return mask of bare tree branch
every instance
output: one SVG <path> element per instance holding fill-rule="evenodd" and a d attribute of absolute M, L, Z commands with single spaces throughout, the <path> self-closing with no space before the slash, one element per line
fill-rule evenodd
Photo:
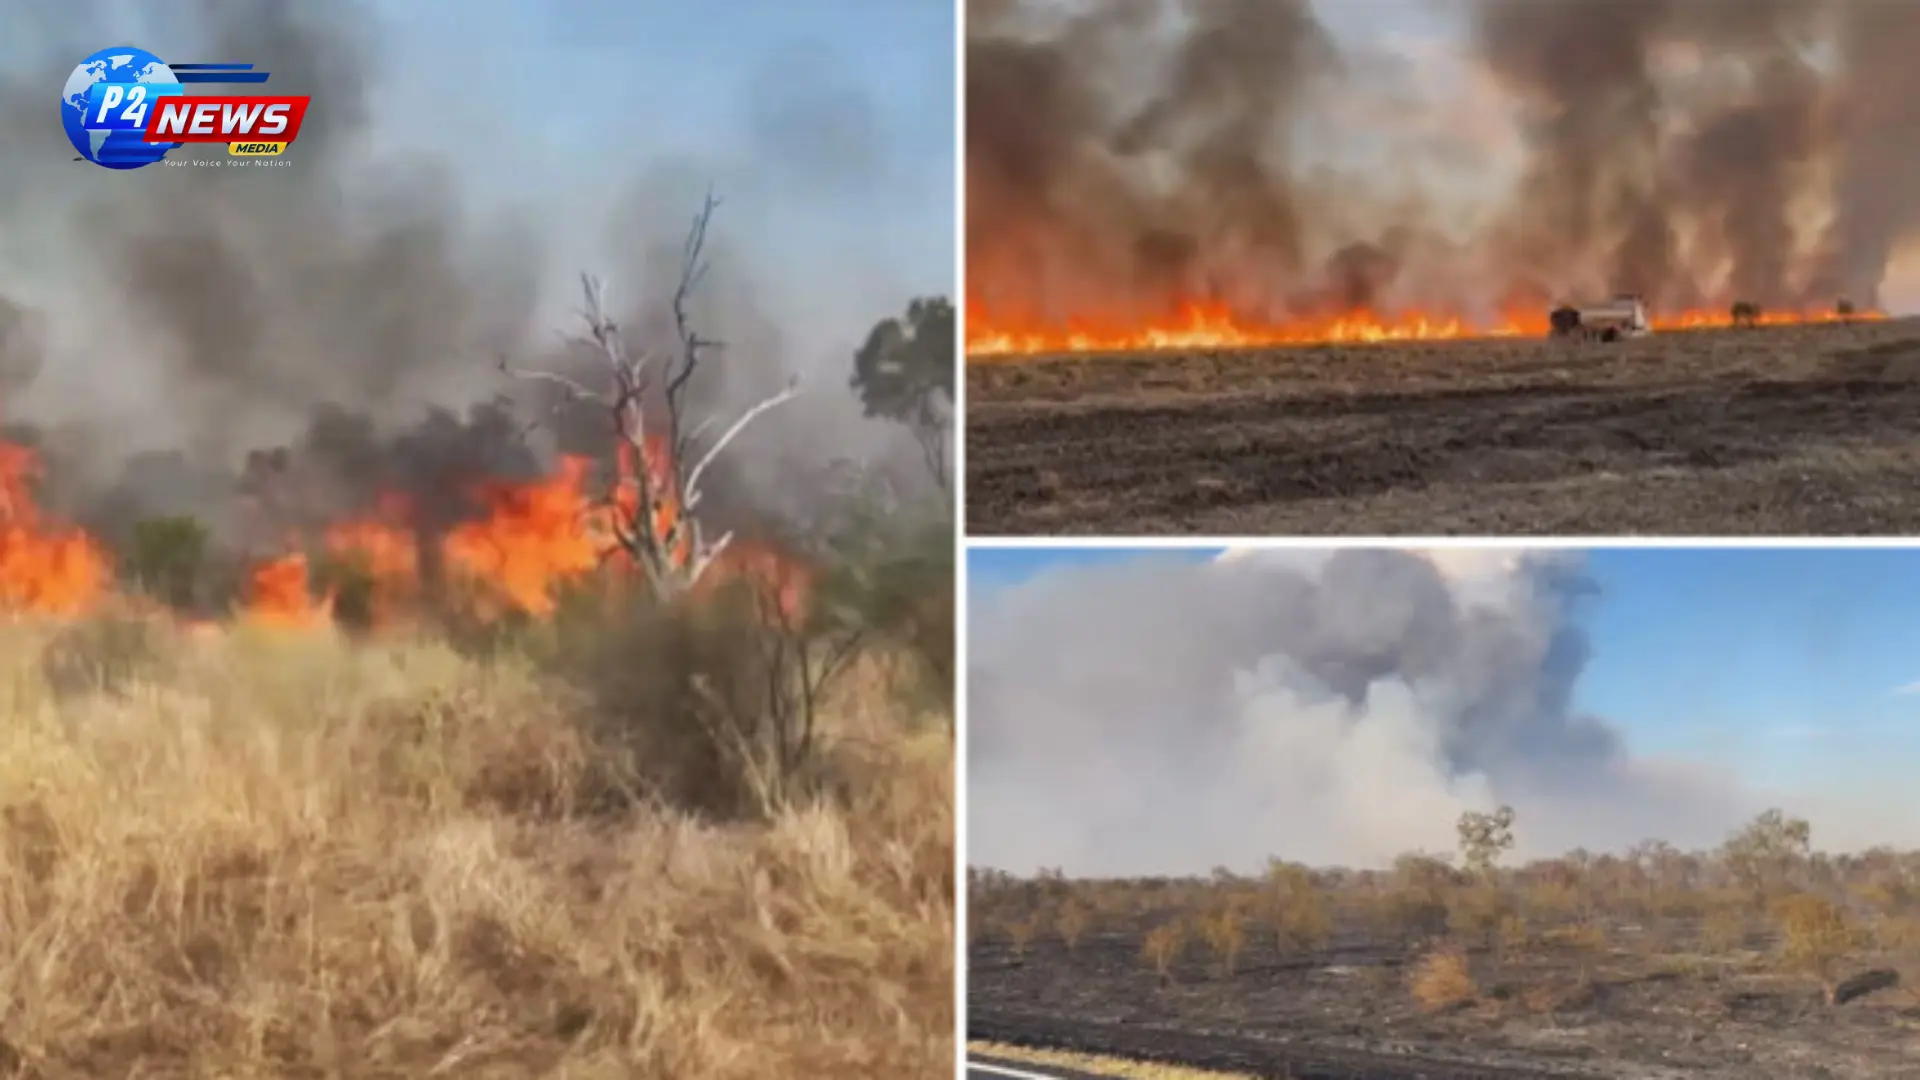
<path fill-rule="evenodd" d="M 610 509 L 612 542 L 639 567 L 654 593 L 670 597 L 692 586 L 733 541 L 730 532 L 709 541 L 694 510 L 702 500 L 701 482 L 714 461 L 744 430 L 770 410 L 800 394 L 797 380 L 746 410 L 695 458 L 695 444 L 719 419 L 713 415 L 688 424 L 686 391 L 706 356 L 723 350 L 723 343 L 703 337 L 694 326 L 691 310 L 692 294 L 706 276 L 705 246 L 711 220 L 720 203 L 710 191 L 693 221 L 683 249 L 680 277 L 669 304 L 679 345 L 676 355 L 664 359 L 630 349 L 609 310 L 606 280 L 589 274 L 580 276 L 583 304 L 578 314 L 587 325 L 584 341 L 603 361 L 611 387 L 598 393 L 572 377 L 554 372 L 513 369 L 502 360 L 502 370 L 515 377 L 559 386 L 571 400 L 595 403 L 606 410 L 614 437 L 622 446 L 623 473 L 599 508 Z M 650 432 L 647 405 L 664 406 L 664 433 Z M 659 397 L 649 399 L 656 366 L 664 373 Z"/>
<path fill-rule="evenodd" d="M 763 400 L 748 409 L 722 434 L 699 460 L 687 478 L 687 494 L 683 503 L 688 509 L 697 504 L 700 498 L 699 481 L 707 469 L 725 447 L 758 417 L 773 408 L 797 397 L 799 393 L 797 376 L 779 393 Z"/>
<path fill-rule="evenodd" d="M 567 376 L 550 371 L 521 369 L 513 367 L 503 358 L 500 362 L 499 369 L 511 377 L 531 381 L 543 382 L 557 385 L 567 391 L 571 400 L 603 403 L 607 400 L 604 395 L 589 389 L 577 381 Z"/>

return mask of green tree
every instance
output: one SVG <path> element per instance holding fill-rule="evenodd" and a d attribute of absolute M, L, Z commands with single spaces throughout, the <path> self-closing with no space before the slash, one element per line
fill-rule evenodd
<path fill-rule="evenodd" d="M 209 532 L 198 520 L 183 515 L 142 520 L 134 525 L 130 557 L 126 561 L 125 570 L 135 583 L 155 599 L 179 609 L 191 609 L 199 598 L 199 588 L 209 549 Z"/>
<path fill-rule="evenodd" d="M 944 297 L 912 299 L 904 316 L 885 319 L 875 326 L 856 355 L 850 385 L 859 395 L 867 416 L 897 421 L 909 427 L 920 446 L 928 468 L 943 489 L 949 485 L 948 464 L 956 373 L 956 319 L 953 304 Z"/>
<path fill-rule="evenodd" d="M 1483 879 L 1490 878 L 1500 855 L 1513 847 L 1512 826 L 1514 822 L 1514 812 L 1511 807 L 1503 805 L 1492 813 L 1463 812 L 1456 823 L 1460 849 L 1465 867 Z"/>
<path fill-rule="evenodd" d="M 1805 863 L 1811 853 L 1810 825 L 1805 819 L 1789 818 L 1777 807 L 1760 814 L 1726 841 L 1721 852 L 1724 863 L 1738 881 L 1760 898 L 1785 888 L 1797 868 Z"/>

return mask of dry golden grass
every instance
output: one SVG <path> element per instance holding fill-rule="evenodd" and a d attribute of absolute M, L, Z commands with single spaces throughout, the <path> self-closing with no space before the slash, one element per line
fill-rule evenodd
<path fill-rule="evenodd" d="M 624 1078 L 946 1075 L 954 1055 L 952 752 L 945 731 L 910 735 L 874 680 L 855 680 L 827 717 L 834 793 L 757 822 L 705 823 L 664 807 L 612 816 L 579 808 L 591 755 L 565 697 L 535 669 L 510 657 L 477 662 L 429 639 L 358 645 L 328 636 L 235 631 L 185 636 L 151 628 L 105 652 L 65 631 L 0 625 L 0 1024 L 0 1074 L 41 1077 Z"/>

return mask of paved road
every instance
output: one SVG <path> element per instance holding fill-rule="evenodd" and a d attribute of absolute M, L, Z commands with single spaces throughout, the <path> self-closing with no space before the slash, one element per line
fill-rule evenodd
<path fill-rule="evenodd" d="M 969 1058 L 965 1080 L 1112 1080 L 1097 1074 L 1040 1067 L 1022 1063 L 986 1061 L 975 1058 Z"/>

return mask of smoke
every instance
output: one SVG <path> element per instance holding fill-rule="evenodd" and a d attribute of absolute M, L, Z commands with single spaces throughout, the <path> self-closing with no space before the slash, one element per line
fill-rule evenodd
<path fill-rule="evenodd" d="M 1828 309 L 1841 296 L 1876 305 L 1899 246 L 1920 239 L 1920 153 L 1911 108 L 1920 7 L 1844 0 L 1475 0 L 1450 7 L 1462 45 L 1436 56 L 1431 42 L 1373 38 L 1354 46 L 1326 31 L 1311 0 L 1217 3 L 1170 0 L 1084 5 L 1050 16 L 1040 3 L 975 4 L 968 32 L 968 295 L 986 311 L 1031 320 L 1155 313 L 1201 299 L 1250 315 L 1330 314 L 1353 308 L 1446 310 L 1467 315 L 1584 294 L 1634 291 L 1668 311 L 1749 299 L 1766 305 Z"/>
<path fill-rule="evenodd" d="M 732 130 L 634 166 L 615 154 L 587 164 L 628 175 L 547 190 L 489 191 L 488 156 L 538 153 L 513 131 L 479 128 L 487 150 L 451 161 L 393 140 L 405 62 L 380 14 L 360 2 L 280 0 L 182 5 L 140 39 L 168 59 L 245 59 L 272 73 L 271 89 L 314 98 L 288 167 L 258 170 L 155 166 L 127 176 L 76 164 L 53 117 L 52 93 L 78 58 L 129 33 L 108 3 L 66 5 L 56 21 L 20 0 L 0 0 L 0 141 L 0 402 L 13 433 L 44 446 L 54 502 L 103 527 L 146 513 L 193 512 L 236 534 L 237 493 L 260 477 L 263 450 L 296 460 L 298 502 L 340 513 L 389 482 L 428 502 L 486 470 L 525 471 L 563 449 L 608 450 L 604 415 L 574 412 L 539 432 L 553 395 L 501 374 L 500 363 L 594 374 L 592 358 L 559 340 L 580 297 L 565 290 L 579 269 L 607 273 L 620 320 L 638 349 L 672 345 L 664 310 L 678 280 L 685 233 L 709 185 L 723 198 L 692 312 L 702 335 L 724 341 L 689 391 L 698 412 L 730 415 L 798 376 L 807 392 L 741 440 L 709 506 L 734 517 L 779 515 L 783 499 L 820 491 L 830 462 L 845 458 L 917 483 L 917 453 L 908 433 L 864 419 L 846 384 L 858 341 L 926 285 L 901 279 L 898 261 L 868 256 L 887 223 L 818 250 L 816 263 L 796 274 L 779 216 L 822 203 L 835 188 L 905 183 L 895 133 L 829 53 L 742 54 L 739 63 L 764 69 Z M 949 214 L 940 191 L 930 190 L 928 213 Z M 566 72 L 528 75 L 544 88 Z"/>
<path fill-rule="evenodd" d="M 969 638 L 969 860 L 1021 872 L 1053 865 L 1081 875 L 1181 874 L 1224 866 L 1245 872 L 1273 855 L 1320 865 L 1377 865 L 1409 850 L 1452 851 L 1460 812 L 1515 806 L 1519 856 L 1546 856 L 1572 849 L 1619 850 L 1653 837 L 1687 848 L 1713 846 L 1769 800 L 1715 770 L 1633 753 L 1610 722 L 1579 711 L 1574 694 L 1589 658 L 1583 608 L 1595 591 L 1578 556 L 1552 553 L 1347 551 L 1266 552 L 1202 563 L 1156 558 L 1056 569 L 974 603 Z M 1883 842 L 1915 822 L 1797 799 L 1789 808 L 1812 815 L 1821 843 Z"/>

